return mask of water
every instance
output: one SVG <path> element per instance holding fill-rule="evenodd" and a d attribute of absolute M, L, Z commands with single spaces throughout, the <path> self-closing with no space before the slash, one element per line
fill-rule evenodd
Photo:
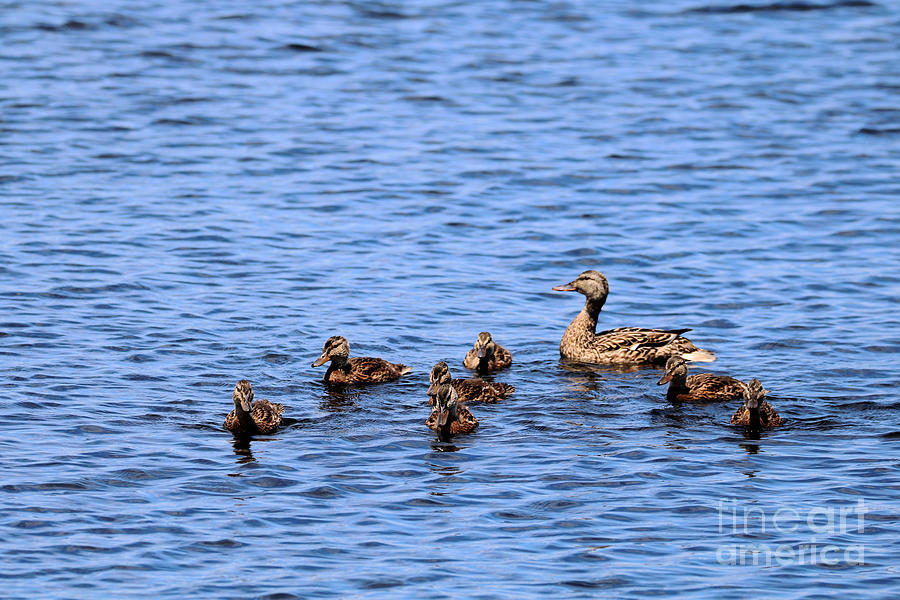
<path fill-rule="evenodd" d="M 546 597 L 814 598 L 882 598 L 898 592 L 900 439 L 897 363 L 900 238 L 898 117 L 900 10 L 890 2 L 518 2 L 270 2 L 2 2 L 0 104 L 0 370 L 5 397 L 0 455 L 0 547 L 5 596 L 12 598 Z M 666 402 L 657 370 L 584 369 L 559 362 L 557 343 L 583 298 L 549 291 L 590 267 L 606 273 L 612 290 L 599 326 L 693 327 L 690 338 L 720 358 L 698 369 L 762 379 L 787 424 L 752 440 L 726 423 L 735 405 L 678 406 Z M 427 372 L 440 359 L 460 377 L 462 356 L 482 329 L 514 352 L 514 367 L 496 376 L 519 390 L 504 404 L 471 407 L 482 424 L 476 433 L 443 446 L 425 426 Z M 353 354 L 383 356 L 415 368 L 403 381 L 341 393 L 327 390 L 310 364 L 333 333 L 348 336 Z M 275 435 L 242 445 L 221 427 L 235 381 L 245 376 L 261 396 L 283 403 L 293 423 Z M 730 564 L 738 551 L 759 543 L 783 553 L 766 565 Z M 865 518 L 827 524 L 829 511 L 858 510 Z"/>

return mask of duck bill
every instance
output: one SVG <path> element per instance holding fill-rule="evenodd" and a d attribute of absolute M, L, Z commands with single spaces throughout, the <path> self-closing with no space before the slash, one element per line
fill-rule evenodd
<path fill-rule="evenodd" d="M 251 410 L 251 404 L 248 400 L 242 399 L 240 402 L 241 407 L 244 412 L 250 412 Z"/>
<path fill-rule="evenodd" d="M 475 353 L 477 358 L 481 359 L 485 358 L 486 354 L 486 349 L 483 347 L 478 347 L 480 348 L 476 348 Z"/>
<path fill-rule="evenodd" d="M 327 362 L 329 358 L 327 354 L 323 353 L 316 361 L 312 363 L 312 367 L 318 367 Z"/>
<path fill-rule="evenodd" d="M 672 377 L 672 373 L 666 373 L 657 383 L 657 385 L 662 385 L 667 383 L 671 381 Z"/>
<path fill-rule="evenodd" d="M 574 292 L 578 290 L 574 287 L 572 283 L 556 286 L 551 289 L 554 291 L 559 291 Z"/>
<path fill-rule="evenodd" d="M 437 395 L 438 389 L 438 384 L 436 383 L 431 383 L 428 389 L 427 394 L 429 397 L 433 397 Z"/>
<path fill-rule="evenodd" d="M 437 425 L 442 428 L 446 427 L 449 417 L 449 410 L 444 409 L 440 412 L 438 416 Z"/>

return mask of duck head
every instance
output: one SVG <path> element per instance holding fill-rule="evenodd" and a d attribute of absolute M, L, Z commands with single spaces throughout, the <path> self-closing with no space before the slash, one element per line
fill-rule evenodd
<path fill-rule="evenodd" d="M 763 398 L 767 390 L 764 390 L 761 383 L 758 379 L 754 378 L 744 385 L 742 390 L 745 401 L 745 405 L 749 412 L 749 428 L 753 430 L 759 430 L 761 426 L 760 402 Z"/>
<path fill-rule="evenodd" d="M 312 363 L 312 367 L 318 367 L 330 360 L 338 359 L 345 362 L 349 356 L 349 345 L 346 339 L 342 336 L 332 336 L 325 342 L 322 353 L 318 359 Z"/>
<path fill-rule="evenodd" d="M 672 381 L 682 383 L 686 380 L 688 371 L 687 362 L 682 356 L 672 356 L 667 361 L 665 367 L 665 372 L 658 382 L 658 385 L 662 385 Z"/>
<path fill-rule="evenodd" d="M 583 272 L 574 280 L 567 284 L 553 287 L 552 289 L 556 291 L 569 291 L 578 292 L 584 295 L 590 301 L 604 303 L 608 294 L 609 290 L 607 278 L 600 272 L 593 270 L 588 270 Z"/>
<path fill-rule="evenodd" d="M 489 332 L 480 332 L 473 347 L 475 354 L 479 361 L 478 370 L 482 374 L 487 371 L 488 365 L 496 350 L 496 346 Z"/>
<path fill-rule="evenodd" d="M 428 391 L 428 395 L 432 397 L 436 396 L 441 385 L 445 384 L 449 385 L 451 380 L 451 376 L 447 362 L 441 361 L 434 365 L 430 374 L 430 385 Z"/>
<path fill-rule="evenodd" d="M 241 379 L 243 380 L 238 381 L 233 392 L 233 400 L 236 412 L 250 412 L 254 393 L 251 386 L 251 383 L 247 380 Z"/>

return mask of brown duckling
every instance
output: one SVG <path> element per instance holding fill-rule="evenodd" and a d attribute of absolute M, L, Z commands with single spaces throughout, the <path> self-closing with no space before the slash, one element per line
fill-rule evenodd
<path fill-rule="evenodd" d="M 432 412 L 424 424 L 438 433 L 442 441 L 446 441 L 450 435 L 472 432 L 478 425 L 478 421 L 466 407 L 460 402 L 458 393 L 453 387 L 449 369 L 446 363 L 442 361 L 434 366 L 430 375 L 429 403 L 432 407 Z"/>
<path fill-rule="evenodd" d="M 318 367 L 331 359 L 331 364 L 325 373 L 324 380 L 331 383 L 371 383 L 392 381 L 411 371 L 410 367 L 402 364 L 392 363 L 380 358 L 368 357 L 359 357 L 349 358 L 349 346 L 347 340 L 341 336 L 332 336 L 325 342 L 322 354 L 311 366 Z"/>
<path fill-rule="evenodd" d="M 767 392 L 758 379 L 753 379 L 743 387 L 743 396 L 746 402 L 734 413 L 729 423 L 743 426 L 753 431 L 758 431 L 762 429 L 782 425 L 784 421 L 770 404 L 764 398 Z"/>
<path fill-rule="evenodd" d="M 618 328 L 595 333 L 598 316 L 607 298 L 609 290 L 607 280 L 603 274 L 594 270 L 586 270 L 571 283 L 551 288 L 556 291 L 576 291 L 586 296 L 585 306 L 567 328 L 560 342 L 560 353 L 563 358 L 584 363 L 629 364 L 663 364 L 670 356 L 681 356 L 690 361 L 712 362 L 716 359 L 713 353 L 699 348 L 681 335 L 691 329 L 664 330 L 629 327 Z"/>
<path fill-rule="evenodd" d="M 234 409 L 228 414 L 224 423 L 225 428 L 237 434 L 249 435 L 258 434 L 270 434 L 275 432 L 281 423 L 284 409 L 283 405 L 274 403 L 264 399 L 253 401 L 254 393 L 248 380 L 239 380 L 233 392 Z"/>
<path fill-rule="evenodd" d="M 468 369 L 475 370 L 481 375 L 487 374 L 488 372 L 500 370 L 510 366 L 512 361 L 511 353 L 506 349 L 494 342 L 489 332 L 481 332 L 478 335 L 473 348 L 467 352 L 463 362 L 463 366 Z"/>
<path fill-rule="evenodd" d="M 658 385 L 669 383 L 667 398 L 671 401 L 709 401 L 732 400 L 743 397 L 743 382 L 731 377 L 704 373 L 688 376 L 688 362 L 680 356 L 671 356 L 666 363 L 664 376 L 658 381 Z"/>
<path fill-rule="evenodd" d="M 504 399 L 515 391 L 514 386 L 504 383 L 484 381 L 480 379 L 471 378 L 469 379 L 452 379 L 450 383 L 457 393 L 461 402 L 478 402 L 493 403 Z M 441 361 L 432 369 L 431 378 L 434 383 L 436 375 L 442 377 L 445 370 L 449 378 L 449 368 L 445 362 Z"/>

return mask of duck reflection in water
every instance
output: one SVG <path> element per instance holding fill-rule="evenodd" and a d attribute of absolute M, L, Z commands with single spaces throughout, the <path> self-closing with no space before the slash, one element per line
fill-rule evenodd
<path fill-rule="evenodd" d="M 753 455 L 758 454 L 760 450 L 759 444 L 751 443 L 744 442 L 739 444 L 748 454 Z M 743 434 L 743 438 L 746 440 L 759 440 L 760 436 L 759 432 L 745 431 Z"/>
<path fill-rule="evenodd" d="M 251 435 L 235 435 L 235 436 L 232 442 L 234 453 L 238 458 L 236 461 L 237 464 L 246 464 L 255 461 L 251 448 Z"/>
<path fill-rule="evenodd" d="M 360 397 L 360 392 L 340 385 L 328 385 L 320 398 L 319 407 L 322 410 L 334 412 L 345 412 L 354 410 L 358 407 L 356 400 Z"/>
<path fill-rule="evenodd" d="M 651 366 L 627 365 L 598 365 L 583 363 L 577 363 L 564 360 L 560 360 L 559 365 L 569 390 L 575 392 L 601 392 L 600 383 L 612 379 L 617 379 L 619 375 L 642 370 L 656 370 Z"/>
<path fill-rule="evenodd" d="M 445 452 L 456 452 L 461 449 L 449 442 L 433 441 L 431 444 L 432 451 L 444 453 Z"/>

